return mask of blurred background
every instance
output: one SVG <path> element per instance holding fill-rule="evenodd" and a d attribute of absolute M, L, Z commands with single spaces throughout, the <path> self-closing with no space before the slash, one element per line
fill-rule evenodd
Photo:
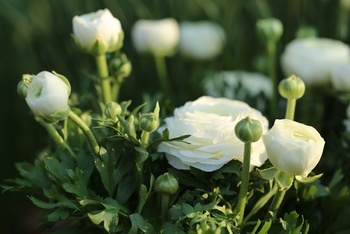
<path fill-rule="evenodd" d="M 175 106 L 181 105 L 187 101 L 195 99 L 203 94 L 198 86 L 205 73 L 209 71 L 234 70 L 242 70 L 251 71 L 256 70 L 256 57 L 265 53 L 264 47 L 257 35 L 255 28 L 256 20 L 272 17 L 280 19 L 284 27 L 284 33 L 278 45 L 278 56 L 282 53 L 284 46 L 294 38 L 299 26 L 311 26 L 316 28 L 320 37 L 337 39 L 349 44 L 350 40 L 349 29 L 349 10 L 342 4 L 347 1 L 329 0 L 192 0 L 86 0 L 82 1 L 62 0 L 0 0 L 0 92 L 1 98 L 0 131 L 1 137 L 0 146 L 0 180 L 16 176 L 14 163 L 20 161 L 33 161 L 35 157 L 46 144 L 47 138 L 45 131 L 32 117 L 26 104 L 16 93 L 16 87 L 23 74 L 36 74 L 43 70 L 56 71 L 66 76 L 72 84 L 72 89 L 78 92 L 83 89 L 87 73 L 95 72 L 95 65 L 93 59 L 77 50 L 71 39 L 73 16 L 91 12 L 107 7 L 121 22 L 125 35 L 123 50 L 133 65 L 133 71 L 121 88 L 121 100 L 132 99 L 134 104 L 141 104 L 144 93 L 155 94 L 159 88 L 154 62 L 150 56 L 138 54 L 132 46 L 130 32 L 133 25 L 138 19 L 157 19 L 172 17 L 179 21 L 189 21 L 210 20 L 222 26 L 226 33 L 226 43 L 222 54 L 214 60 L 198 62 L 183 58 L 177 54 L 166 59 L 172 91 L 176 94 Z M 35 221 L 37 212 L 23 194 L 3 193 L 0 197 L 0 221 L 1 233 L 36 233 L 28 231 Z M 319 128 L 321 133 L 338 135 L 342 127 L 340 121 L 345 117 L 345 104 L 339 101 L 324 103 L 323 107 L 331 105 L 333 109 L 328 114 L 337 113 L 335 118 L 324 117 L 327 121 L 327 129 L 323 128 L 323 118 L 319 119 L 320 123 L 315 122 L 315 118 L 305 117 L 303 121 Z M 338 165 L 333 159 L 325 158 L 319 171 L 333 171 Z M 278 79 L 285 78 L 278 66 Z M 298 116 L 303 116 L 301 105 Z M 327 151 L 333 151 L 332 147 L 328 147 Z"/>

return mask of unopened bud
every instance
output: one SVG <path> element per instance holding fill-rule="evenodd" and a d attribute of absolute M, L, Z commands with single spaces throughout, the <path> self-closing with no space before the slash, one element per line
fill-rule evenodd
<path fill-rule="evenodd" d="M 282 35 L 283 33 L 283 26 L 280 20 L 279 20 L 275 18 L 268 18 L 266 19 L 258 20 L 256 25 L 256 29 L 257 29 L 259 35 L 264 42 L 267 42 L 271 40 L 274 41 L 278 41 Z"/>
<path fill-rule="evenodd" d="M 259 120 L 251 119 L 248 115 L 247 117 L 241 120 L 236 124 L 235 129 L 235 133 L 236 135 L 242 142 L 247 143 L 255 142 L 259 140 L 262 134 L 262 125 Z"/>
<path fill-rule="evenodd" d="M 302 97 L 304 95 L 305 91 L 305 84 L 302 80 L 302 79 L 296 76 L 293 75 L 283 80 L 279 83 L 278 89 L 281 96 L 287 99 L 298 99 Z"/>
<path fill-rule="evenodd" d="M 108 102 L 105 108 L 105 111 L 104 111 L 107 118 L 109 118 L 113 120 L 116 120 L 118 114 L 119 116 L 122 112 L 122 109 L 120 105 L 118 103 L 111 101 L 109 102 Z"/>
<path fill-rule="evenodd" d="M 132 66 L 130 62 L 125 54 L 120 54 L 120 56 L 115 58 L 112 58 L 110 62 L 109 61 L 110 74 L 116 77 L 128 77 L 130 74 L 132 70 Z"/>
<path fill-rule="evenodd" d="M 148 113 L 146 114 L 142 114 L 139 121 L 140 126 L 141 130 L 145 131 L 150 133 L 154 131 L 158 128 L 159 124 L 159 120 L 157 115 L 156 117 L 154 113 Z"/>
<path fill-rule="evenodd" d="M 179 187 L 179 185 L 177 179 L 172 175 L 168 173 L 164 173 L 164 174 L 159 176 L 156 180 L 154 185 L 154 189 L 156 192 L 170 195 L 174 194 L 178 191 Z"/>

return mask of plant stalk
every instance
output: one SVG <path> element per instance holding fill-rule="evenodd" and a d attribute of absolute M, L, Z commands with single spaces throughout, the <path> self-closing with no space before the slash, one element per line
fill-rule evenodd
<path fill-rule="evenodd" d="M 81 118 L 72 111 L 70 110 L 68 117 L 82 130 L 95 156 L 98 156 L 99 154 L 99 148 L 100 148 L 95 137 L 88 126 L 83 122 Z"/>
<path fill-rule="evenodd" d="M 108 66 L 107 64 L 106 55 L 104 54 L 100 54 L 102 55 L 98 55 L 95 57 L 98 73 L 98 74 L 101 80 L 100 85 L 101 83 L 102 95 L 102 96 L 104 103 L 109 103 L 107 102 L 112 101 L 112 97 L 111 86 L 109 78 Z"/>

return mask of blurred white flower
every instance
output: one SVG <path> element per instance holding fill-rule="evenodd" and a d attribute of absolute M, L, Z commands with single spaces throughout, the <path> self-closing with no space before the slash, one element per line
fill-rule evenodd
<path fill-rule="evenodd" d="M 134 25 L 131 32 L 132 40 L 134 46 L 137 51 L 143 53 L 151 53 L 155 55 L 164 56 L 168 56 L 174 54 L 178 45 L 179 41 L 179 26 L 176 20 L 171 18 L 165 18 L 167 19 L 155 20 L 138 20 Z"/>
<path fill-rule="evenodd" d="M 180 40 L 179 49 L 181 54 L 185 56 L 193 59 L 202 60 L 212 59 L 219 55 L 222 51 L 224 46 L 225 40 L 225 32 L 221 26 L 215 23 L 208 21 L 202 21 L 198 22 L 184 22 L 180 24 Z"/>
<path fill-rule="evenodd" d="M 264 110 L 266 108 L 266 100 L 271 97 L 272 95 L 272 83 L 270 79 L 266 76 L 260 73 L 251 72 L 243 71 L 222 71 L 209 75 L 203 80 L 203 84 L 204 94 L 215 97 L 225 97 L 231 99 L 241 100 L 247 102 L 250 98 L 253 103 L 249 103 L 260 110 Z M 264 101 L 264 98 L 260 98 L 260 94 L 267 99 Z"/>
<path fill-rule="evenodd" d="M 59 77 L 47 71 L 43 71 L 33 77 L 31 83 L 28 87 L 27 91 L 27 95 L 25 99 L 28 105 L 33 112 L 38 116 L 42 117 L 46 120 L 50 122 L 54 122 L 65 119 L 69 112 L 70 108 L 68 104 L 68 100 L 70 93 L 70 85 L 64 81 Z"/>
<path fill-rule="evenodd" d="M 241 161 L 243 160 L 244 143 L 239 140 L 235 134 L 235 125 L 242 119 L 248 116 L 261 122 L 264 134 L 268 129 L 268 121 L 260 112 L 250 107 L 246 103 L 222 98 L 216 98 L 204 96 L 194 101 L 188 102 L 183 106 L 175 109 L 173 117 L 169 117 L 165 119 L 165 124 L 157 131 L 161 132 L 167 127 L 171 138 L 177 137 L 189 134 L 191 136 L 185 139 L 186 143 L 177 141 L 163 142 L 158 147 L 158 152 L 165 152 L 169 162 L 174 168 L 188 170 L 191 166 L 207 172 L 213 171 L 218 169 L 233 159 Z M 252 143 L 251 166 L 261 166 L 267 158 L 262 140 Z"/>
<path fill-rule="evenodd" d="M 112 15 L 108 8 L 103 10 L 99 10 L 95 12 L 73 17 L 73 34 L 76 44 L 83 50 L 89 53 L 96 54 L 102 54 L 108 52 L 112 52 L 118 50 L 122 46 L 124 34 L 119 20 Z"/>
<path fill-rule="evenodd" d="M 335 90 L 342 91 L 350 91 L 350 63 L 349 63 L 347 64 L 346 64 L 339 66 L 332 70 L 331 75 L 331 81 L 333 86 Z"/>
<path fill-rule="evenodd" d="M 262 137 L 269 159 L 275 168 L 288 174 L 293 175 L 307 176 L 314 168 L 318 163 L 322 154 L 325 142 L 318 132 L 312 127 L 287 119 L 283 119 L 281 120 L 275 120 L 274 126 L 264 135 Z"/>
<path fill-rule="evenodd" d="M 281 64 L 284 74 L 288 77 L 293 74 L 300 77 L 307 85 L 320 85 L 329 83 L 331 72 L 335 67 L 345 63 L 349 63 L 350 59 L 349 52 L 349 46 L 340 41 L 323 38 L 300 38 L 294 40 L 287 45 L 284 52 L 281 57 Z"/>

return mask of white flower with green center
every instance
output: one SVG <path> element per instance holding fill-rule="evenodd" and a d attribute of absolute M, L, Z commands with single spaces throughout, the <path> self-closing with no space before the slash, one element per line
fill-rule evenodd
<path fill-rule="evenodd" d="M 63 77 L 59 75 L 55 75 L 46 71 L 44 71 L 34 76 L 27 90 L 27 95 L 25 99 L 28 105 L 35 115 L 42 117 L 49 122 L 56 122 L 62 120 L 66 118 L 70 110 L 68 103 L 70 92 L 70 86 L 67 80 Z"/>
<path fill-rule="evenodd" d="M 238 139 L 235 133 L 235 125 L 242 119 L 248 116 L 261 122 L 264 134 L 268 129 L 268 121 L 260 112 L 250 107 L 246 103 L 223 98 L 216 98 L 204 96 L 194 101 L 188 102 L 183 106 L 175 109 L 174 116 L 165 119 L 165 125 L 159 129 L 160 132 L 166 128 L 169 130 L 170 138 L 173 138 L 185 135 L 191 135 L 182 142 L 177 141 L 163 142 L 158 147 L 158 152 L 165 152 L 169 162 L 174 168 L 187 170 L 193 167 L 208 172 L 217 170 L 232 160 L 243 161 L 244 143 Z M 262 140 L 252 143 L 251 166 L 261 166 L 267 158 Z"/>
<path fill-rule="evenodd" d="M 291 175 L 307 176 L 315 167 L 318 163 L 321 157 L 325 143 L 324 139 L 320 135 L 313 127 L 290 120 L 286 119 L 276 120 L 274 126 L 270 129 L 268 133 L 262 136 L 268 157 L 273 166 L 279 170 Z"/>

